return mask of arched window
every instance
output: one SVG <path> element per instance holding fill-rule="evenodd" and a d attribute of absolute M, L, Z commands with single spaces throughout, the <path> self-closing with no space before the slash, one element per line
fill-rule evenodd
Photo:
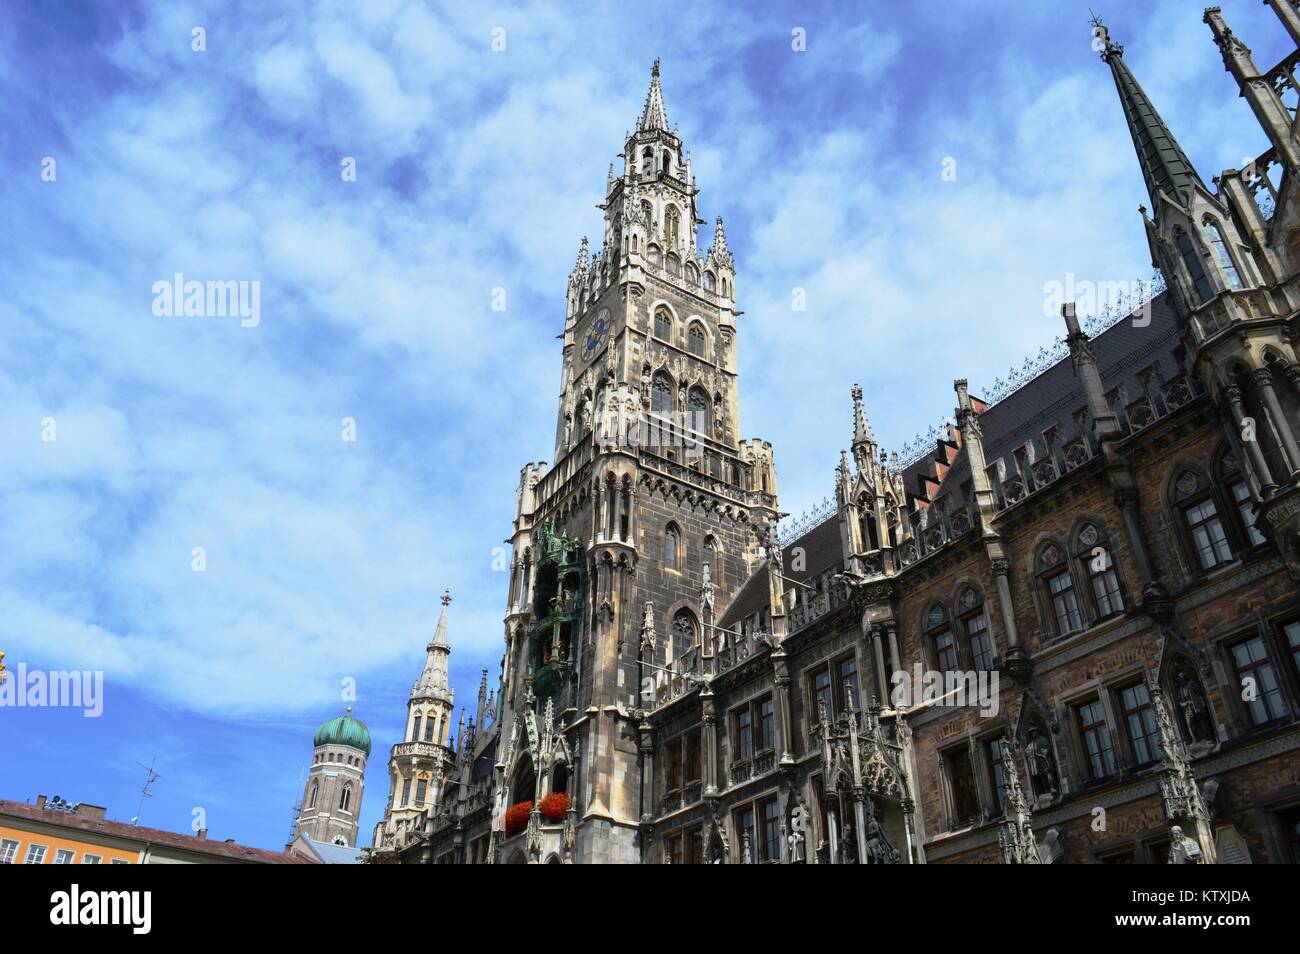
<path fill-rule="evenodd" d="M 654 332 L 655 336 L 667 341 L 671 341 L 673 324 L 670 312 L 665 308 L 662 307 L 656 310 L 654 318 Z"/>
<path fill-rule="evenodd" d="M 417 713 L 414 718 L 413 730 L 411 738 L 416 741 L 420 740 L 422 723 L 422 715 Z"/>
<path fill-rule="evenodd" d="M 858 516 L 861 552 L 873 551 L 879 549 L 879 539 L 874 502 L 864 494 L 859 496 L 858 505 Z"/>
<path fill-rule="evenodd" d="M 1180 229 L 1176 231 L 1175 241 L 1186 268 L 1192 281 L 1199 302 L 1204 303 L 1212 297 L 1212 291 L 1197 252 L 1188 234 Z"/>
<path fill-rule="evenodd" d="M 698 388 L 692 388 L 689 394 L 688 402 L 689 426 L 693 430 L 706 435 L 710 432 L 709 416 L 710 412 L 709 401 L 706 394 Z"/>
<path fill-rule="evenodd" d="M 947 611 L 941 604 L 935 603 L 927 612 L 925 620 L 926 633 L 936 670 L 943 672 L 956 672 L 960 669 L 958 650 L 956 640 L 950 624 Z"/>
<path fill-rule="evenodd" d="M 1230 288 L 1239 289 L 1243 287 L 1239 274 L 1217 224 L 1211 219 L 1207 217 L 1204 222 L 1204 227 L 1208 238 L 1223 271 L 1227 282 Z"/>
<path fill-rule="evenodd" d="M 681 272 L 680 267 L 680 260 L 676 254 L 671 252 L 667 255 L 666 262 L 666 270 L 671 277 L 680 277 Z"/>
<path fill-rule="evenodd" d="M 536 774 L 531 759 L 526 757 L 518 769 L 512 791 L 512 804 L 533 800 L 536 793 Z"/>
<path fill-rule="evenodd" d="M 964 634 L 968 657 L 974 670 L 992 671 L 994 667 L 993 652 L 987 617 L 982 596 L 974 587 L 966 587 L 958 594 L 957 605 L 961 627 Z"/>
<path fill-rule="evenodd" d="M 680 215 L 678 211 L 675 207 L 670 205 L 665 212 L 663 232 L 665 243 L 671 247 L 678 246 L 680 227 Z"/>
<path fill-rule="evenodd" d="M 434 715 L 430 715 L 426 720 L 425 725 L 423 741 L 430 742 L 434 741 L 435 719 Z"/>
<path fill-rule="evenodd" d="M 308 807 L 313 809 L 316 807 L 319 790 L 319 780 L 313 780 L 310 791 Z"/>
<path fill-rule="evenodd" d="M 673 168 L 673 158 L 670 151 L 665 151 L 663 154 L 663 172 L 667 175 L 671 175 Z"/>
<path fill-rule="evenodd" d="M 648 147 L 643 150 L 642 159 L 641 170 L 644 175 L 653 175 L 654 171 L 654 150 Z"/>
<path fill-rule="evenodd" d="M 340 798 L 339 809 L 345 811 L 350 810 L 351 805 L 352 791 L 351 782 L 344 785 Z"/>
<path fill-rule="evenodd" d="M 673 404 L 672 395 L 673 388 L 671 382 L 666 374 L 659 372 L 654 377 L 652 385 L 651 402 L 651 412 L 660 415 L 667 415 L 671 413 Z"/>
<path fill-rule="evenodd" d="M 1100 528 L 1090 522 L 1081 527 L 1076 536 L 1076 556 L 1085 568 L 1089 583 L 1090 594 L 1096 618 L 1103 619 L 1123 612 L 1125 603 L 1110 542 Z"/>
<path fill-rule="evenodd" d="M 706 341 L 706 336 L 702 325 L 699 321 L 691 323 L 688 334 L 688 348 L 691 353 L 699 357 L 705 357 Z"/>
<path fill-rule="evenodd" d="M 688 261 L 685 270 L 685 276 L 689 282 L 696 285 L 699 281 L 699 270 L 694 264 Z"/>
<path fill-rule="evenodd" d="M 704 286 L 707 291 L 713 292 L 716 288 L 716 276 L 711 270 L 707 270 L 704 274 Z"/>
<path fill-rule="evenodd" d="M 669 524 L 665 530 L 664 539 L 664 566 L 669 569 L 680 570 L 681 548 L 681 540 L 679 531 L 674 524 Z"/>
<path fill-rule="evenodd" d="M 661 267 L 663 258 L 661 249 L 655 245 L 650 245 L 647 252 L 647 257 L 651 265 L 657 268 Z"/>
<path fill-rule="evenodd" d="M 728 283 L 725 275 L 721 280 L 721 292 L 724 298 L 728 296 Z"/>
<path fill-rule="evenodd" d="M 1182 471 L 1174 481 L 1172 487 L 1172 503 L 1181 517 L 1183 536 L 1193 556 L 1195 565 L 1202 572 L 1209 571 L 1232 561 L 1234 557 L 1214 493 L 1208 481 L 1198 472 L 1189 468 Z"/>
<path fill-rule="evenodd" d="M 675 614 L 672 625 L 673 649 L 673 659 L 678 658 L 697 644 L 697 628 L 694 616 L 688 609 L 682 609 Z"/>
<path fill-rule="evenodd" d="M 1043 591 L 1050 619 L 1048 621 L 1057 635 L 1065 635 L 1084 628 L 1073 578 L 1066 555 L 1056 543 L 1047 543 L 1039 550 L 1036 564 L 1037 572 Z"/>

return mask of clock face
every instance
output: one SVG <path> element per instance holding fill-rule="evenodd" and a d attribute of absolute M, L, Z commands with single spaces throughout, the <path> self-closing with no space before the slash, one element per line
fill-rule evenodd
<path fill-rule="evenodd" d="M 610 316 L 608 310 L 602 309 L 591 323 L 583 340 L 583 361 L 590 361 L 605 343 L 611 324 Z"/>

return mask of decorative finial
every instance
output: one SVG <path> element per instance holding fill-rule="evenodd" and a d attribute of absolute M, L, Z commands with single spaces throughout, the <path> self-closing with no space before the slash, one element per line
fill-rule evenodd
<path fill-rule="evenodd" d="M 452 599 L 449 592 L 449 589 L 445 589 L 442 597 L 441 602 L 444 607 L 449 605 Z"/>
<path fill-rule="evenodd" d="M 345 711 L 349 716 L 353 708 L 351 706 L 347 706 L 346 708 L 345 706 Z"/>
<path fill-rule="evenodd" d="M 660 75 L 660 58 L 656 57 L 653 64 L 652 71 L 652 77 L 657 79 Z"/>

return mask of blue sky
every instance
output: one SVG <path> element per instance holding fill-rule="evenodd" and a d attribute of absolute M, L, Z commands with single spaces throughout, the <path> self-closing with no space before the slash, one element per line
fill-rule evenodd
<path fill-rule="evenodd" d="M 506 581 L 491 559 L 509 529 L 519 468 L 552 455 L 565 283 L 584 233 L 598 242 L 605 173 L 642 106 L 652 59 L 661 57 L 667 111 L 691 150 L 704 219 L 723 214 L 738 270 L 741 433 L 774 442 L 783 509 L 797 514 L 831 492 L 834 466 L 851 433 L 850 385 L 861 382 L 876 435 L 892 449 L 952 412 L 954 377 L 968 377 L 977 393 L 1060 332 L 1043 313 L 1043 284 L 1066 278 L 1128 282 L 1151 274 L 1136 207 L 1147 200 L 1108 71 L 1091 49 L 1088 4 L 1075 2 L 903 4 L 657 4 L 630 18 L 628 4 L 439 4 L 393 0 L 302 5 L 271 13 L 263 3 L 78 2 L 9 2 L 0 43 L 0 162 L 6 218 L 0 278 L 0 639 L 12 667 L 104 671 L 105 714 L 93 720 L 69 710 L 0 708 L 0 797 L 23 800 L 41 793 L 106 805 L 112 818 L 133 817 L 148 761 L 160 772 L 144 823 L 184 831 L 200 806 L 213 836 L 272 848 L 284 844 L 316 724 L 341 710 L 341 681 L 356 679 L 356 710 L 375 738 L 363 819 L 364 844 L 387 796 L 386 749 L 396 739 L 444 588 L 451 588 L 452 675 L 458 702 L 472 708 L 482 666 L 496 679 Z M 1122 3 L 1109 10 L 1090 1 L 1205 178 L 1268 146 L 1227 75 L 1196 3 Z M 260 281 L 261 321 L 154 316 L 152 284 L 180 273 L 195 280 Z M 1259 0 L 1226 0 L 1224 15 L 1266 68 L 1287 52 L 1287 35 Z M 342 157 L 356 158 L 357 181 L 341 180 Z M 205 548 L 207 572 L 191 570 L 192 548 Z M 191 50 L 192 28 L 206 29 L 206 52 Z M 341 440 L 341 419 L 356 420 L 357 441 Z M 794 288 L 806 290 L 807 312 L 791 310 Z M 795 27 L 806 30 L 806 52 L 790 49 Z M 489 307 L 496 287 L 508 294 L 504 313 Z M 55 158 L 57 179 L 42 181 L 43 159 Z M 941 178 L 944 158 L 956 160 L 956 181 Z M 58 439 L 40 439 L 50 417 Z"/>

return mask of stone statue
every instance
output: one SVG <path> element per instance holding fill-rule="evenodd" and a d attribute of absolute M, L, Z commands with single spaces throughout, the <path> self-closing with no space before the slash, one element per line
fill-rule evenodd
<path fill-rule="evenodd" d="M 1199 844 L 1193 839 L 1185 835 L 1180 825 L 1173 825 L 1171 829 L 1171 842 L 1168 864 L 1198 864 L 1202 862 L 1202 854 Z"/>
<path fill-rule="evenodd" d="M 582 404 L 580 422 L 581 422 L 580 433 L 585 433 L 592 429 L 592 425 L 594 410 L 594 404 L 590 396 L 585 396 Z"/>
<path fill-rule="evenodd" d="M 1025 755 L 1031 782 L 1035 795 L 1040 797 L 1047 796 L 1055 797 L 1059 792 L 1055 762 L 1049 740 L 1041 729 L 1034 728 L 1025 749 Z"/>
<path fill-rule="evenodd" d="M 787 841 L 788 841 L 790 863 L 802 863 L 805 861 L 804 852 L 804 836 L 798 832 L 793 832 L 788 835 Z"/>
<path fill-rule="evenodd" d="M 777 521 L 769 520 L 765 527 L 764 534 L 764 546 L 769 559 L 778 572 L 783 571 L 783 558 L 777 530 Z"/>
<path fill-rule="evenodd" d="M 1215 742 L 1215 732 L 1208 704 L 1195 676 L 1182 666 L 1173 672 L 1173 680 L 1177 704 L 1188 736 L 1194 742 Z"/>
<path fill-rule="evenodd" d="M 571 446 L 572 440 L 572 417 L 569 413 L 565 415 L 564 432 L 563 445 L 566 449 Z"/>

